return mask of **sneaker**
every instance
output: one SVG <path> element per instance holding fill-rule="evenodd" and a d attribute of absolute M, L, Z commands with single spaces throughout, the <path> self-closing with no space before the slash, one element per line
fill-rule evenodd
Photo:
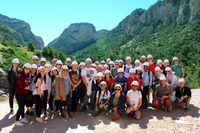
<path fill-rule="evenodd" d="M 183 109 L 187 111 L 188 109 L 189 108 L 185 108 Z"/>
<path fill-rule="evenodd" d="M 20 122 L 27 123 L 28 123 L 28 120 L 25 118 L 24 118 L 20 120 L 22 121 Z"/>
<path fill-rule="evenodd" d="M 54 114 L 57 115 L 60 113 L 57 111 L 55 111 Z"/>
<path fill-rule="evenodd" d="M 45 122 L 41 119 L 43 118 L 37 117 L 36 117 L 36 121 L 40 123 L 44 123 Z"/>
<path fill-rule="evenodd" d="M 27 109 L 26 114 L 27 115 L 31 114 L 30 113 Z"/>
<path fill-rule="evenodd" d="M 14 113 L 13 109 L 11 109 L 10 114 L 13 115 Z"/>
<path fill-rule="evenodd" d="M 167 112 L 168 111 L 167 108 L 164 108 L 164 111 Z"/>
<path fill-rule="evenodd" d="M 64 110 L 67 111 L 67 107 L 65 105 Z"/>
<path fill-rule="evenodd" d="M 53 110 L 49 113 L 54 114 L 54 110 Z"/>
<path fill-rule="evenodd" d="M 32 112 L 29 113 L 31 114 L 29 115 L 34 116 L 34 113 Z"/>
<path fill-rule="evenodd" d="M 46 117 L 50 116 L 46 113 L 44 113 L 44 116 Z"/>
<path fill-rule="evenodd" d="M 23 126 L 25 124 L 21 123 L 23 122 L 17 121 L 15 123 L 16 126 Z"/>
<path fill-rule="evenodd" d="M 61 114 L 61 118 L 65 118 L 67 117 L 63 114 Z"/>
<path fill-rule="evenodd" d="M 72 118 L 72 115 L 71 114 L 67 114 L 67 117 Z"/>

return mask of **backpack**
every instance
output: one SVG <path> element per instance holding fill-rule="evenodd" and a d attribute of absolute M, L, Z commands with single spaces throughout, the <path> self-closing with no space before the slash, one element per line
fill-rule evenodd
<path fill-rule="evenodd" d="M 124 65 L 124 73 L 126 69 L 126 65 Z M 134 68 L 133 65 L 132 68 Z"/>
<path fill-rule="evenodd" d="M 103 99 L 103 97 L 106 95 L 104 94 L 108 95 L 108 91 L 107 88 L 104 92 L 104 93 L 101 100 L 100 101 L 99 103 L 104 104 L 107 100 L 108 99 Z M 99 97 L 100 99 L 101 91 L 100 89 L 98 99 Z"/>

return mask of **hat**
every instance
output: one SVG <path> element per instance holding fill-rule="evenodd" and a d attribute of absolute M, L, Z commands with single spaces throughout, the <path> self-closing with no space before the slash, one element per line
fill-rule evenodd
<path fill-rule="evenodd" d="M 57 59 L 55 57 L 52 61 L 53 63 L 53 61 L 57 61 Z"/>
<path fill-rule="evenodd" d="M 135 69 L 131 68 L 129 71 L 129 73 L 136 73 Z"/>
<path fill-rule="evenodd" d="M 119 68 L 118 71 L 118 73 L 123 72 L 124 74 L 124 72 L 123 68 Z"/>
<path fill-rule="evenodd" d="M 19 60 L 15 58 L 15 59 L 12 60 L 12 64 L 13 63 L 19 64 Z"/>
<path fill-rule="evenodd" d="M 100 66 L 102 70 L 102 67 L 103 69 L 102 65 L 98 65 L 97 68 L 97 70 Z"/>
<path fill-rule="evenodd" d="M 173 60 L 178 60 L 178 58 L 176 57 L 174 57 Z"/>
<path fill-rule="evenodd" d="M 105 63 L 104 59 L 102 62 L 101 60 L 101 64 L 105 64 Z"/>
<path fill-rule="evenodd" d="M 166 77 L 165 76 L 161 76 L 160 79 L 161 80 L 166 80 Z"/>
<path fill-rule="evenodd" d="M 126 59 L 127 60 L 131 60 L 131 57 L 127 56 Z"/>
<path fill-rule="evenodd" d="M 92 67 L 96 67 L 96 64 L 92 63 L 91 67 L 92 65 Z"/>
<path fill-rule="evenodd" d="M 138 86 L 138 82 L 137 81 L 133 81 L 131 84 L 131 86 L 136 85 L 134 86 Z"/>
<path fill-rule="evenodd" d="M 44 70 L 46 69 L 42 66 L 41 65 L 38 69 L 39 73 L 41 69 L 45 69 Z"/>
<path fill-rule="evenodd" d="M 97 61 L 95 61 L 95 64 L 99 64 L 99 62 Z"/>
<path fill-rule="evenodd" d="M 137 59 L 136 61 L 135 59 L 135 63 L 139 63 L 141 62 Z"/>
<path fill-rule="evenodd" d="M 166 67 L 165 70 L 166 71 L 170 71 L 171 73 L 171 68 L 170 67 Z"/>
<path fill-rule="evenodd" d="M 79 66 L 84 65 L 85 67 L 85 63 L 83 62 L 82 61 L 79 65 Z"/>
<path fill-rule="evenodd" d="M 23 66 L 24 69 L 24 67 L 31 68 L 31 65 L 29 63 L 25 63 Z"/>
<path fill-rule="evenodd" d="M 185 78 L 181 78 L 180 77 L 179 82 L 183 82 L 185 83 L 187 82 L 183 79 Z"/>
<path fill-rule="evenodd" d="M 57 70 L 57 69 L 58 68 L 54 67 L 53 66 L 52 71 Z"/>
<path fill-rule="evenodd" d="M 138 70 L 142 71 L 142 67 L 138 66 L 137 68 L 136 66 L 136 70 Z"/>
<path fill-rule="evenodd" d="M 109 58 L 105 61 L 111 61 L 111 59 Z"/>
<path fill-rule="evenodd" d="M 108 67 L 107 63 L 106 65 L 105 63 L 104 67 Z"/>
<path fill-rule="evenodd" d="M 45 58 L 41 58 L 40 62 L 46 62 L 46 59 Z"/>
<path fill-rule="evenodd" d="M 115 60 L 115 63 L 119 63 L 120 61 L 119 60 Z"/>
<path fill-rule="evenodd" d="M 110 61 L 109 64 L 113 64 L 114 66 L 114 62 L 112 61 Z"/>
<path fill-rule="evenodd" d="M 156 67 L 155 70 L 156 72 L 157 70 L 161 71 L 160 67 Z"/>
<path fill-rule="evenodd" d="M 164 63 L 167 62 L 169 63 L 169 61 L 170 60 L 166 59 L 165 58 Z"/>
<path fill-rule="evenodd" d="M 71 60 L 72 59 L 68 58 L 67 57 L 66 62 L 71 61 Z"/>
<path fill-rule="evenodd" d="M 38 56 L 33 56 L 32 59 L 33 61 L 35 58 L 39 59 Z"/>
<path fill-rule="evenodd" d="M 96 75 L 99 77 L 104 77 L 104 76 L 102 72 L 100 72 Z"/>
<path fill-rule="evenodd" d="M 37 65 L 36 64 L 32 64 L 31 67 L 32 68 L 37 69 Z"/>
<path fill-rule="evenodd" d="M 67 65 L 63 65 L 61 69 L 64 70 L 62 69 L 67 69 L 68 71 L 68 69 Z"/>
<path fill-rule="evenodd" d="M 104 84 L 107 86 L 107 83 L 104 81 L 103 81 L 99 84 L 100 87 L 103 83 Z"/>
<path fill-rule="evenodd" d="M 110 70 L 106 70 L 105 73 L 105 74 L 108 73 L 110 74 L 111 73 Z"/>
<path fill-rule="evenodd" d="M 160 58 L 158 61 L 157 59 L 157 64 L 162 63 L 162 60 Z"/>
<path fill-rule="evenodd" d="M 142 54 L 141 59 L 144 58 L 146 59 L 146 57 L 147 56 L 143 55 Z"/>
<path fill-rule="evenodd" d="M 144 66 L 148 66 L 149 68 L 149 64 L 150 63 L 146 62 L 142 65 Z"/>
<path fill-rule="evenodd" d="M 63 65 L 62 64 L 62 61 L 61 60 L 57 60 L 56 65 L 59 64 Z"/>
<path fill-rule="evenodd" d="M 45 63 L 45 67 L 51 67 L 51 66 L 48 62 L 46 65 Z"/>
<path fill-rule="evenodd" d="M 92 62 L 91 58 L 87 58 L 86 60 L 86 64 L 88 62 Z"/>
<path fill-rule="evenodd" d="M 117 88 L 115 87 L 120 87 L 121 91 L 122 89 L 122 88 L 120 84 L 116 84 L 114 88 L 115 89 Z"/>
<path fill-rule="evenodd" d="M 123 63 L 123 60 L 120 60 L 118 61 Z"/>
<path fill-rule="evenodd" d="M 73 61 L 72 64 L 73 65 L 78 65 L 78 62 L 77 61 Z"/>
<path fill-rule="evenodd" d="M 147 59 L 152 58 L 154 57 L 152 55 L 148 55 L 147 58 Z"/>

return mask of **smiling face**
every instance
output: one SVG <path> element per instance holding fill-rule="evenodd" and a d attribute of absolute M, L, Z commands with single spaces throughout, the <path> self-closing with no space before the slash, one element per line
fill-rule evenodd
<path fill-rule="evenodd" d="M 56 67 L 57 69 L 61 69 L 62 64 L 61 66 L 61 64 L 57 64 Z"/>
<path fill-rule="evenodd" d="M 17 68 L 18 66 L 18 64 L 16 63 L 11 64 L 13 65 L 13 68 Z"/>
<path fill-rule="evenodd" d="M 38 58 L 34 58 L 33 60 L 33 64 L 36 64 L 37 65 L 39 61 L 39 59 Z"/>
<path fill-rule="evenodd" d="M 45 69 L 41 69 L 40 72 L 41 76 L 43 77 L 45 74 Z"/>
<path fill-rule="evenodd" d="M 167 67 L 169 66 L 169 62 L 164 62 L 164 66 Z"/>
<path fill-rule="evenodd" d="M 155 74 L 159 76 L 160 74 L 160 70 L 156 70 L 155 72 L 157 73 Z"/>
<path fill-rule="evenodd" d="M 185 84 L 185 82 L 181 82 L 183 81 L 179 82 L 181 88 L 184 88 Z"/>
<path fill-rule="evenodd" d="M 106 86 L 105 84 L 101 84 L 101 90 L 105 90 Z"/>
<path fill-rule="evenodd" d="M 81 65 L 80 68 L 81 70 L 86 67 L 83 65 Z"/>
<path fill-rule="evenodd" d="M 130 64 L 131 62 L 130 58 L 129 60 L 128 58 L 126 61 L 127 64 Z"/>
<path fill-rule="evenodd" d="M 30 70 L 30 68 L 26 67 L 24 67 L 24 70 L 25 74 L 28 74 Z"/>
<path fill-rule="evenodd" d="M 132 90 L 135 91 L 136 91 L 138 86 L 136 85 L 132 85 Z"/>
<path fill-rule="evenodd" d="M 148 66 L 144 66 L 144 71 L 147 71 L 148 70 Z"/>
<path fill-rule="evenodd" d="M 65 76 L 68 72 L 68 69 L 64 68 L 62 71 L 62 72 Z"/>
<path fill-rule="evenodd" d="M 166 80 L 162 80 L 160 81 L 161 85 L 166 85 Z"/>
<path fill-rule="evenodd" d="M 119 63 L 117 61 L 115 64 L 115 68 L 118 69 L 119 67 Z"/>
<path fill-rule="evenodd" d="M 135 63 L 135 65 L 137 68 L 140 64 L 141 63 Z"/>
<path fill-rule="evenodd" d="M 71 61 L 67 61 L 67 65 L 70 66 L 71 66 Z"/>
<path fill-rule="evenodd" d="M 168 76 L 172 73 L 170 71 L 166 71 L 166 73 Z"/>
<path fill-rule="evenodd" d="M 73 69 L 77 70 L 78 66 L 79 65 L 75 64 L 72 66 L 72 70 Z"/>
<path fill-rule="evenodd" d="M 111 76 L 109 75 L 111 74 L 107 73 L 105 74 L 106 78 L 109 78 Z"/>
<path fill-rule="evenodd" d="M 120 93 L 121 89 L 120 87 L 116 87 L 115 90 L 116 93 Z"/>
<path fill-rule="evenodd" d="M 42 61 L 41 62 L 41 66 L 45 66 L 46 62 Z"/>
<path fill-rule="evenodd" d="M 52 72 L 54 76 L 57 76 L 57 72 L 58 71 L 54 70 Z"/>
<path fill-rule="evenodd" d="M 158 63 L 158 66 L 161 67 L 162 67 L 162 63 Z"/>
<path fill-rule="evenodd" d="M 31 73 L 34 74 L 35 74 L 35 73 L 37 70 L 38 69 L 32 68 L 31 69 Z"/>
<path fill-rule="evenodd" d="M 88 69 L 89 68 L 90 68 L 92 63 L 91 62 L 87 62 L 86 64 Z"/>
<path fill-rule="evenodd" d="M 47 73 L 49 73 L 51 69 L 50 67 L 45 67 Z"/>

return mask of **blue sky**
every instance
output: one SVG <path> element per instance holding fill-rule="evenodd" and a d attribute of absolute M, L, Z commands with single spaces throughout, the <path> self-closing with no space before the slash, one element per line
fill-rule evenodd
<path fill-rule="evenodd" d="M 110 30 L 116 27 L 118 24 L 120 22 L 133 11 L 137 8 L 142 8 L 147 10 L 151 6 L 159 0 L 99 0 L 51 0 L 32 0 L 34 1 L 26 0 L 5 0 L 1 2 L 0 13 L 7 16 L 11 18 L 16 18 L 24 21 L 30 24 L 32 32 L 36 35 L 42 37 L 45 44 L 46 45 L 54 39 L 58 37 L 63 31 L 66 28 L 72 23 L 86 22 L 91 23 L 96 27 L 96 30 L 106 29 Z"/>

